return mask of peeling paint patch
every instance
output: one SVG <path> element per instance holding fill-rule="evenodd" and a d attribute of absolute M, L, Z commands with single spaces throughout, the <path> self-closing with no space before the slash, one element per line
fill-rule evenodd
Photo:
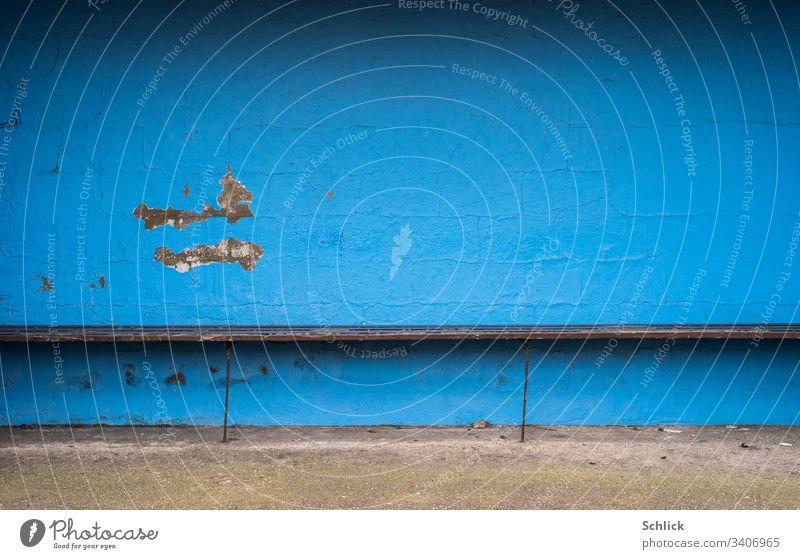
<path fill-rule="evenodd" d="M 189 188 L 187 184 L 184 184 L 182 192 L 184 197 L 188 197 L 189 195 Z"/>
<path fill-rule="evenodd" d="M 155 251 L 154 260 L 181 273 L 185 273 L 195 267 L 217 263 L 238 263 L 246 271 L 252 271 L 263 255 L 263 248 L 255 243 L 230 238 L 211 246 L 202 244 L 176 253 L 166 247 L 158 247 Z"/>
<path fill-rule="evenodd" d="M 253 217 L 249 205 L 253 200 L 253 196 L 233 175 L 229 166 L 226 173 L 219 181 L 223 188 L 216 199 L 218 208 L 205 204 L 200 212 L 188 210 L 150 208 L 142 203 L 134 209 L 133 215 L 143 221 L 147 230 L 166 225 L 182 230 L 192 223 L 202 222 L 212 217 L 225 217 L 228 223 L 233 224 L 243 218 Z M 238 263 L 246 271 L 252 271 L 264 252 L 262 247 L 255 243 L 242 241 L 234 238 L 230 238 L 211 246 L 202 244 L 187 248 L 177 253 L 164 246 L 155 249 L 154 260 L 183 273 L 199 266 L 217 263 Z M 188 196 L 188 185 L 184 185 L 183 192 L 184 196 Z M 101 276 L 99 280 L 100 287 L 104 287 L 105 279 Z"/>
<path fill-rule="evenodd" d="M 105 286 L 105 279 L 103 275 L 101 275 L 98 279 L 98 283 L 101 288 L 104 288 Z"/>
<path fill-rule="evenodd" d="M 220 217 L 226 217 L 229 224 L 236 223 L 241 218 L 254 217 L 248 205 L 238 204 L 233 208 L 229 209 L 222 208 L 218 209 L 206 204 L 200 213 L 188 210 L 178 210 L 171 207 L 166 209 L 150 208 L 145 204 L 141 204 L 134 210 L 133 215 L 141 219 L 145 224 L 145 230 L 151 230 L 166 225 L 171 226 L 178 230 L 183 230 L 192 223 L 203 222 L 209 218 Z"/>
<path fill-rule="evenodd" d="M 217 367 L 211 366 L 209 368 L 209 372 L 212 374 L 216 374 L 218 371 Z"/>
<path fill-rule="evenodd" d="M 168 225 L 178 230 L 183 230 L 192 223 L 203 222 L 210 218 L 225 217 L 229 224 L 233 224 L 243 218 L 253 217 L 249 205 L 253 200 L 253 196 L 232 174 L 229 167 L 227 173 L 219 181 L 222 186 L 222 191 L 217 197 L 218 208 L 206 204 L 199 213 L 195 211 L 174 209 L 170 205 L 167 209 L 151 208 L 144 203 L 137 205 L 132 214 L 144 222 L 146 230 L 150 230 L 163 226 Z M 184 196 L 188 196 L 188 184 L 184 189 Z"/>
<path fill-rule="evenodd" d="M 179 372 L 170 376 L 166 378 L 165 382 L 168 384 L 172 384 L 185 385 L 185 375 Z"/>
<path fill-rule="evenodd" d="M 260 366 L 260 371 L 262 375 L 266 375 L 268 371 L 267 367 L 265 365 L 261 365 L 263 366 Z"/>

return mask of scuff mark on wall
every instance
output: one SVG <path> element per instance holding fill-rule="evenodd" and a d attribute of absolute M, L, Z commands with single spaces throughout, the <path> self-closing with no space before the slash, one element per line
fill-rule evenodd
<path fill-rule="evenodd" d="M 165 209 L 151 208 L 144 203 L 137 205 L 132 214 L 144 222 L 146 231 L 167 225 L 171 226 L 178 230 L 183 230 L 192 223 L 203 222 L 210 218 L 225 217 L 230 225 L 244 218 L 253 217 L 249 204 L 254 200 L 252 195 L 232 174 L 229 166 L 227 172 L 219 181 L 222 186 L 222 190 L 217 199 L 218 208 L 205 204 L 199 213 L 192 210 L 179 210 L 169 206 Z M 188 194 L 188 187 L 184 190 L 184 195 Z"/>
<path fill-rule="evenodd" d="M 41 282 L 40 291 L 45 292 L 52 292 L 53 290 L 53 286 L 51 282 L 49 280 L 47 276 L 41 276 L 38 278 Z"/>
<path fill-rule="evenodd" d="M 134 386 L 138 385 L 139 381 L 135 371 L 135 366 L 131 363 L 124 363 L 123 367 L 125 374 L 125 383 L 129 386 Z"/>
<path fill-rule="evenodd" d="M 185 375 L 181 372 L 172 375 L 166 378 L 165 382 L 168 384 L 172 384 L 185 385 L 186 380 Z"/>
<path fill-rule="evenodd" d="M 238 263 L 246 271 L 252 271 L 264 252 L 261 246 L 251 242 L 243 241 L 234 238 L 230 238 L 211 246 L 202 244 L 176 253 L 165 247 L 158 247 L 155 251 L 154 259 L 168 267 L 173 268 L 182 274 L 195 267 L 217 263 Z"/>

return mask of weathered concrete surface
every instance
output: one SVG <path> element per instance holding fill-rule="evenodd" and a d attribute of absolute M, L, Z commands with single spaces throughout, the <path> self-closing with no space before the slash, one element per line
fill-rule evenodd
<path fill-rule="evenodd" d="M 771 427 L 643 428 L 530 428 L 528 442 L 518 443 L 518 428 L 502 427 L 484 429 L 450 428 L 234 428 L 231 444 L 220 444 L 220 429 L 92 428 L 5 429 L 0 436 L 0 508 L 535 508 L 643 508 L 647 509 L 800 508 L 800 428 Z"/>

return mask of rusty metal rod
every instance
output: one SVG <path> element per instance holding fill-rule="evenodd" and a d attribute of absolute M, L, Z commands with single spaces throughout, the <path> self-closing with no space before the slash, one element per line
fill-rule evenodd
<path fill-rule="evenodd" d="M 225 341 L 226 351 L 226 377 L 225 392 L 224 415 L 224 422 L 222 443 L 227 443 L 228 419 L 229 388 L 230 386 L 230 366 L 232 341 Z"/>
<path fill-rule="evenodd" d="M 525 354 L 524 375 L 523 400 L 522 410 L 521 433 L 520 442 L 524 442 L 525 438 L 526 419 L 527 411 L 527 396 L 528 390 L 529 368 L 529 358 L 528 339 L 524 343 Z"/>

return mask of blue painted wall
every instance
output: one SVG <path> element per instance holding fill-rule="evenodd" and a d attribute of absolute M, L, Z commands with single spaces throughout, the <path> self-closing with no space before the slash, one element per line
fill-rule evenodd
<path fill-rule="evenodd" d="M 520 423 L 524 356 L 512 342 L 481 343 L 353 344 L 343 347 L 323 342 L 318 344 L 237 344 L 232 360 L 230 403 L 231 421 L 242 424 L 275 425 L 463 424 L 482 418 L 497 423 Z M 697 424 L 764 423 L 791 424 L 800 420 L 800 344 L 763 341 L 759 352 L 748 352 L 749 342 L 680 342 L 669 349 L 667 358 L 658 361 L 660 342 L 621 342 L 609 352 L 604 342 L 543 344 L 532 347 L 528 409 L 530 422 L 545 424 L 619 424 L 678 423 Z M 146 352 L 137 344 L 118 344 L 115 354 L 102 345 L 62 344 L 63 374 L 55 366 L 50 344 L 33 344 L 29 368 L 27 349 L 21 345 L 1 346 L 5 400 L 0 406 L 0 422 L 31 423 L 187 424 L 216 425 L 223 421 L 225 354 L 222 344 L 148 344 Z"/>
<path fill-rule="evenodd" d="M 0 227 L 0 322 L 7 324 L 450 324 L 796 322 L 800 284 L 794 258 L 800 227 L 799 157 L 800 81 L 795 64 L 800 18 L 790 0 L 738 8 L 727 0 L 708 2 L 470 2 L 465 11 L 446 1 L 424 10 L 377 2 L 153 2 L 37 2 L 5 6 L 0 31 L 7 43 L 0 54 Z M 273 348 L 282 377 L 254 378 L 256 397 L 234 399 L 239 420 L 262 421 L 256 400 L 283 422 L 460 422 L 481 414 L 511 421 L 516 383 L 497 385 L 513 349 L 501 344 L 471 367 L 478 345 L 457 349 L 445 363 L 412 355 L 379 362 L 320 356 L 322 365 L 355 380 L 414 378 L 375 389 L 352 391 L 333 374 L 314 376 L 295 350 Z M 788 421 L 795 417 L 794 349 L 773 353 L 762 344 L 752 348 L 750 372 L 737 374 L 738 353 L 702 344 L 692 356 L 673 349 L 668 358 L 680 394 L 690 394 L 709 372 L 735 380 L 734 400 L 755 389 L 758 403 L 735 402 L 710 416 L 716 392 L 703 388 L 703 398 L 658 407 L 654 388 L 632 408 L 559 408 L 583 387 L 580 370 L 558 368 L 569 348 L 556 352 L 539 383 L 565 375 L 564 396 L 534 412 L 543 421 L 735 420 Z M 111 349 L 91 349 L 88 361 L 98 360 L 103 413 L 93 413 L 93 391 L 77 389 L 90 368 L 74 356 L 64 372 L 78 422 L 122 421 L 128 396 L 136 419 L 152 417 L 148 390 L 118 385 L 121 370 Z M 138 204 L 194 210 L 214 200 L 227 165 L 254 195 L 253 217 L 231 224 L 216 218 L 181 231 L 166 227 L 148 231 L 131 213 Z M 50 374 L 32 366 L 53 360 L 52 348 L 34 345 L 26 363 L 27 349 L 9 345 L 2 355 L 11 421 L 31 422 L 31 381 L 48 420 L 64 420 L 61 388 L 48 394 Z M 266 252 L 251 273 L 234 264 L 204 266 L 183 275 L 153 260 L 154 249 L 213 244 L 232 236 L 261 245 Z M 218 418 L 217 395 L 204 367 L 194 367 L 183 388 L 170 385 L 165 392 L 175 418 Z M 163 382 L 171 365 L 198 363 L 200 348 L 182 345 L 174 362 L 159 346 L 150 362 Z M 604 367 L 602 375 L 641 377 L 650 357 Z M 289 405 L 285 378 L 308 381 L 308 397 Z M 637 382 L 617 385 L 603 402 L 628 403 Z M 594 376 L 582 393 L 591 402 L 603 396 L 608 378 Z M 766 395 L 793 389 L 772 413 Z M 255 350 L 242 350 L 252 364 L 262 359 Z M 422 393 L 429 403 L 403 408 Z"/>
<path fill-rule="evenodd" d="M 234 3 L 203 25 L 218 1 L 180 4 L 110 2 L 95 10 L 84 3 L 39 2 L 22 17 L 25 5 L 7 7 L 2 36 L 14 36 L 3 59 L 0 98 L 9 110 L 21 79 L 27 80 L 19 125 L 11 132 L 2 196 L 1 320 L 6 323 L 49 323 L 48 293 L 40 290 L 50 255 L 58 323 L 385 323 L 615 323 L 643 271 L 652 266 L 631 319 L 642 322 L 759 322 L 777 283 L 798 224 L 800 164 L 797 147 L 800 100 L 792 50 L 800 30 L 792 2 L 779 2 L 780 21 L 768 5 L 749 7 L 752 23 L 745 26 L 729 1 L 704 3 L 705 10 L 684 3 L 622 2 L 620 7 L 636 26 L 606 3 L 582 3 L 577 13 L 627 57 L 624 67 L 573 26 L 554 2 L 496 4 L 527 19 L 527 28 L 448 8 L 419 11 L 359 2 Z M 254 194 L 253 217 L 230 226 L 219 219 L 182 231 L 163 228 L 147 232 L 131 212 L 139 203 L 190 209 L 214 199 L 227 164 Z M 157 245 L 177 250 L 200 243 L 215 243 L 231 235 L 259 243 L 267 252 L 251 274 L 234 265 L 205 267 L 182 275 L 152 260 Z M 778 300 L 770 321 L 793 321 L 800 289 L 795 272 Z M 407 224 L 413 242 L 391 282 L 393 240 Z M 683 118 L 651 53 L 658 48 L 685 103 Z M 722 286 L 743 212 L 748 219 L 727 287 Z M 698 268 L 707 272 L 688 314 L 681 309 Z M 453 72 L 454 64 L 498 76 L 495 85 Z M 688 119 L 695 164 L 686 162 L 681 121 Z M 745 184 L 745 141 L 752 141 L 752 186 Z M 361 133 L 364 138 L 337 150 L 336 141 Z M 147 100 L 142 99 L 160 66 L 162 75 Z M 518 90 L 516 96 L 500 87 L 504 78 Z M 328 146 L 334 152 L 313 167 Z M 102 274 L 106 287 L 91 289 Z"/>

